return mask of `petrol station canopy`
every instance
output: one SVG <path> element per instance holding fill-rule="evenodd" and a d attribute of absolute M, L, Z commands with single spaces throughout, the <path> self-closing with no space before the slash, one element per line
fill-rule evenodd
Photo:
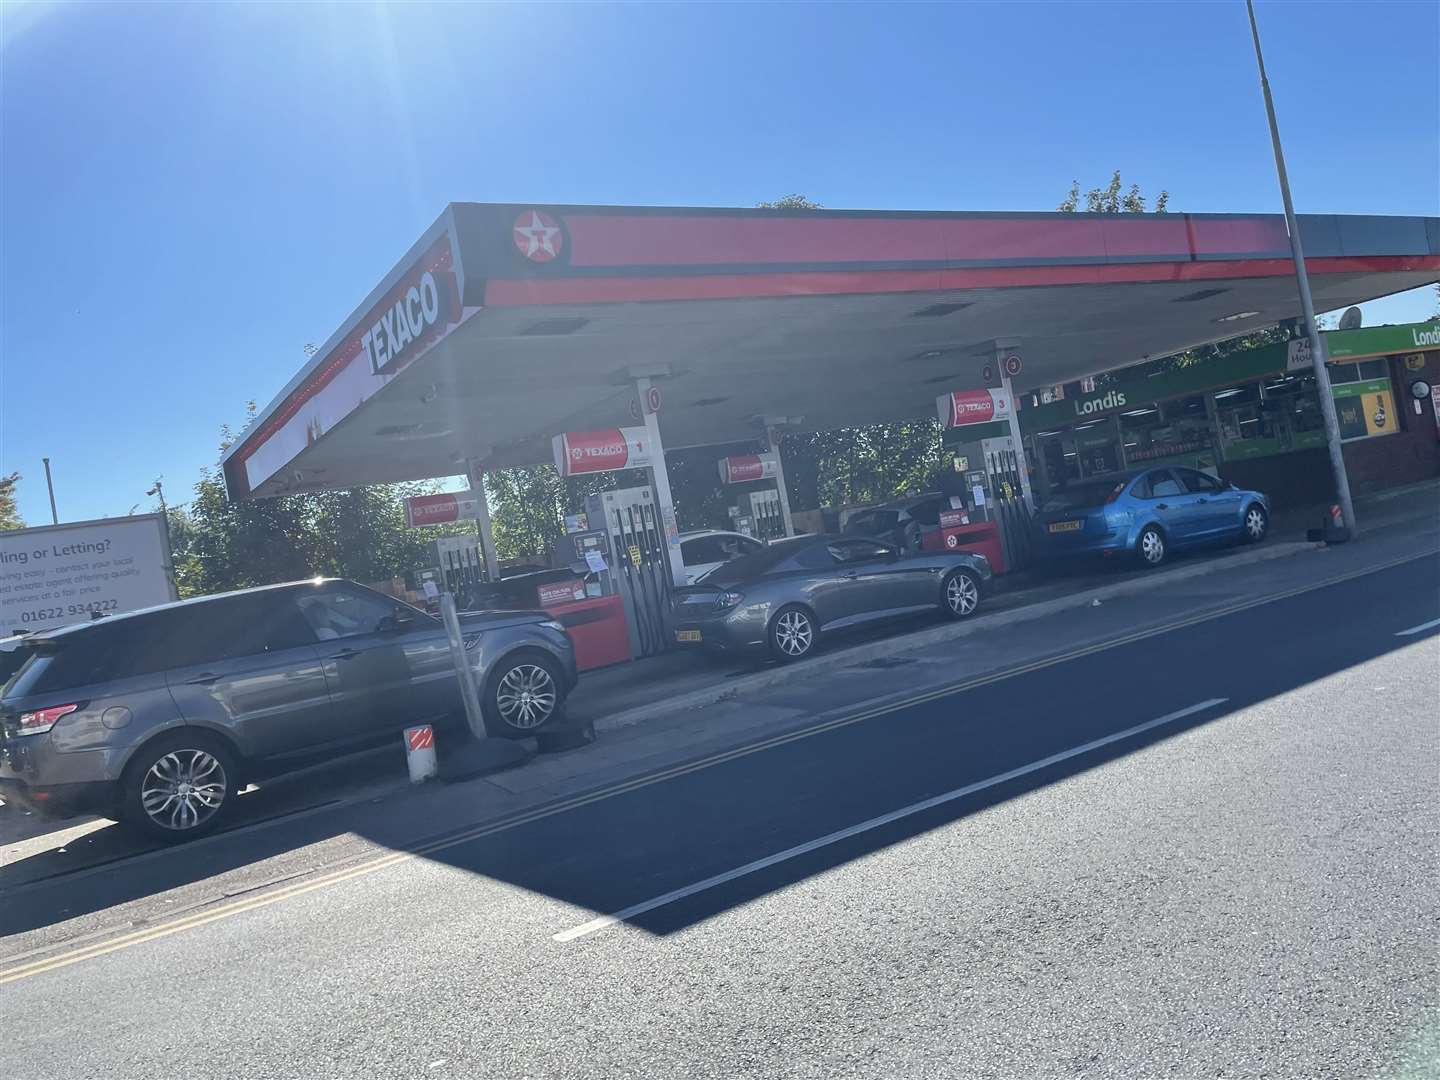
<path fill-rule="evenodd" d="M 635 378 L 652 377 L 663 394 L 659 422 L 667 449 L 732 442 L 759 435 L 765 417 L 784 417 L 790 429 L 818 430 L 931 416 L 938 393 L 982 386 L 981 369 L 1003 345 L 1024 358 L 1016 389 L 1053 385 L 1225 338 L 1301 314 L 1284 220 L 1280 215 L 1003 213 L 724 209 L 454 203 L 445 212 L 230 448 L 224 462 L 229 495 L 236 499 L 461 474 L 468 460 L 493 468 L 550 461 L 552 435 L 635 424 Z M 1317 310 L 1332 310 L 1440 280 L 1440 217 L 1301 216 L 1300 224 Z"/>

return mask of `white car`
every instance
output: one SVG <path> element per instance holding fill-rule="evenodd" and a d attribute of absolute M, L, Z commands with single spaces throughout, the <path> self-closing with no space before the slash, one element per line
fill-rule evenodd
<path fill-rule="evenodd" d="M 682 559 L 685 567 L 686 585 L 694 584 L 706 573 L 736 558 L 762 549 L 766 546 L 764 542 L 737 532 L 718 530 L 699 530 L 680 534 Z"/>

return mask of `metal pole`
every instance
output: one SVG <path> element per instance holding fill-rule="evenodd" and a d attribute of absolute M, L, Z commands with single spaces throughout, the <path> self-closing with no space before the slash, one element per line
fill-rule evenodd
<path fill-rule="evenodd" d="M 776 461 L 776 473 L 775 478 L 780 504 L 784 533 L 787 538 L 795 535 L 781 452 L 782 433 L 773 427 L 767 429 L 767 441 Z"/>
<path fill-rule="evenodd" d="M 1008 431 L 1020 463 L 1019 478 L 1021 493 L 1027 507 L 1032 513 L 1036 507 L 1024 455 L 1023 437 L 1018 420 L 1018 410 L 1010 376 L 1004 372 L 1003 358 L 1013 350 L 1008 346 L 1003 349 L 997 349 L 995 357 L 995 365 L 1000 374 L 1001 389 L 1008 398 L 1010 404 L 1007 420 Z"/>
<path fill-rule="evenodd" d="M 443 623 L 445 627 L 452 661 L 455 667 L 465 710 L 467 722 L 473 736 L 478 741 L 486 740 L 487 735 L 473 669 L 466 653 L 453 594 L 448 589 L 440 595 L 440 608 Z"/>
<path fill-rule="evenodd" d="M 477 504 L 477 526 L 487 579 L 491 582 L 499 582 L 500 573 L 493 535 L 491 518 L 487 491 L 485 485 L 483 465 L 472 460 L 467 465 L 467 479 Z"/>
<path fill-rule="evenodd" d="M 1317 324 L 1299 230 L 1297 225 L 1270 87 L 1265 67 L 1252 0 L 1245 0 L 1266 109 L 1301 303 L 1311 349 L 1316 390 L 1319 395 L 1337 498 L 1351 535 L 1356 536 L 1359 532 L 1354 512 L 1335 405 L 1328 370 L 1328 358 Z"/>
<path fill-rule="evenodd" d="M 673 583 L 682 587 L 687 580 L 678 539 L 678 528 L 657 414 L 649 409 L 647 403 L 647 392 L 652 384 L 650 378 L 642 376 L 635 379 L 635 393 L 640 405 L 645 428 L 652 445 L 653 462 L 650 470 L 659 511 L 665 549 Z M 617 551 L 615 558 L 621 557 Z"/>
<path fill-rule="evenodd" d="M 47 457 L 42 458 L 45 473 L 51 511 L 52 511 L 52 524 L 59 525 L 51 470 L 50 459 Z"/>

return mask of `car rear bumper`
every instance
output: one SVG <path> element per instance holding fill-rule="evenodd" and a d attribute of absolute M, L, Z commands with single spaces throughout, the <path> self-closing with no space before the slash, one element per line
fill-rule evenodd
<path fill-rule="evenodd" d="M 1055 560 L 1104 556 L 1127 550 L 1132 547 L 1135 541 L 1133 521 L 1118 521 L 1114 523 L 1106 522 L 1102 528 L 1096 522 L 1087 522 L 1084 530 L 1058 533 L 1050 533 L 1048 522 L 1040 522 L 1037 528 L 1037 547 L 1043 557 Z"/>
<path fill-rule="evenodd" d="M 1131 548 L 1127 537 L 1122 535 L 1117 537 L 1100 537 L 1082 544 L 1047 544 L 1042 542 L 1040 549 L 1043 558 L 1054 560 L 1077 559 L 1110 556 Z"/>
<path fill-rule="evenodd" d="M 49 818 L 66 818 L 87 814 L 108 815 L 112 810 L 118 794 L 114 782 L 98 782 L 33 785 L 19 778 L 0 775 L 0 797 Z"/>
<path fill-rule="evenodd" d="M 746 651 L 765 647 L 769 608 L 769 604 L 753 604 L 718 617 L 688 618 L 672 618 L 670 625 L 670 639 L 678 648 L 708 648 L 731 652 Z M 691 637 L 698 634 L 698 639 Z"/>
<path fill-rule="evenodd" d="M 57 752 L 48 735 L 31 735 L 0 741 L 0 795 L 48 817 L 66 817 L 89 813 L 108 814 L 118 795 L 118 771 L 112 768 L 109 751 Z"/>

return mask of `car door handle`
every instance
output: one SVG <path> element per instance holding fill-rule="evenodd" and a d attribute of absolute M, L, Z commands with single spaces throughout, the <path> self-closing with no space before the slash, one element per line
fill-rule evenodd
<path fill-rule="evenodd" d="M 852 571 L 842 573 L 842 577 L 847 580 L 856 580 L 859 576 L 858 572 Z"/>
<path fill-rule="evenodd" d="M 1160 503 L 1156 505 L 1156 510 L 1164 510 L 1169 509 L 1168 504 Z"/>
<path fill-rule="evenodd" d="M 1196 498 L 1196 504 L 1199 505 L 1208 503 L 1209 499 L 1202 497 Z"/>
<path fill-rule="evenodd" d="M 186 680 L 186 683 L 192 685 L 199 685 L 210 684 L 218 681 L 221 676 L 217 673 L 211 672 L 205 672 Z"/>
<path fill-rule="evenodd" d="M 338 660 L 348 660 L 360 655 L 360 651 L 352 648 L 345 648 L 339 652 L 330 656 L 329 659 Z"/>

